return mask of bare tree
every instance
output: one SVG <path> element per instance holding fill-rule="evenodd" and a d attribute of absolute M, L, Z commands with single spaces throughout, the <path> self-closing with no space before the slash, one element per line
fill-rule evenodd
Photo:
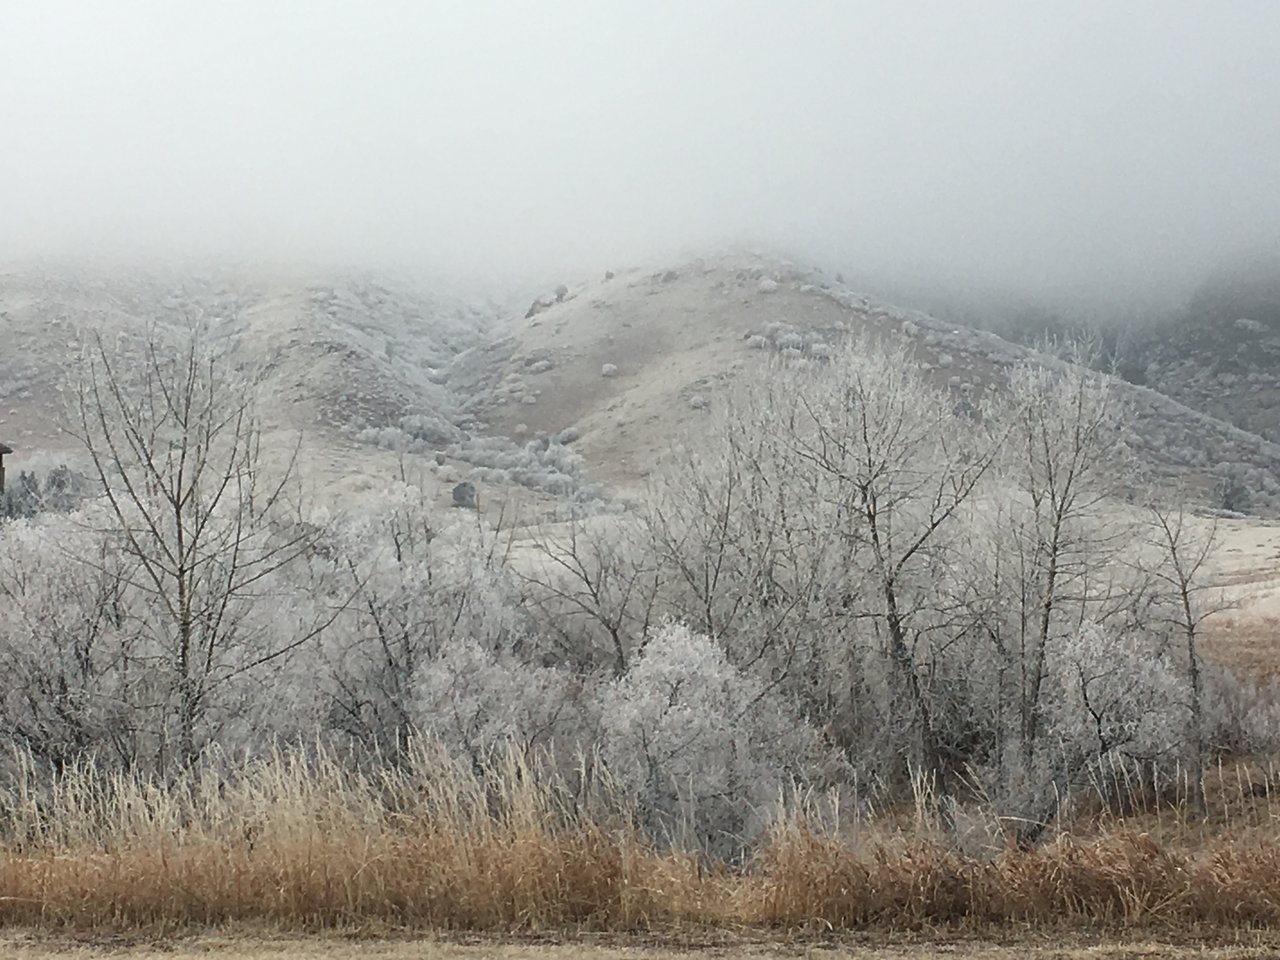
<path fill-rule="evenodd" d="M 145 606 L 145 629 L 153 645 L 150 668 L 163 678 L 166 707 L 158 760 L 161 767 L 189 765 L 198 754 L 212 696 L 219 688 L 286 655 L 316 637 L 337 613 L 332 610 L 291 625 L 273 608 L 276 575 L 311 549 L 316 530 L 299 522 L 287 498 L 295 472 L 296 447 L 273 477 L 265 466 L 262 428 L 254 413 L 252 390 L 193 333 L 172 351 L 152 335 L 140 364 L 130 368 L 116 362 L 99 338 L 85 356 L 75 390 L 71 429 L 86 449 L 112 516 L 119 548 L 136 563 L 128 584 Z"/>
<path fill-rule="evenodd" d="M 530 587 L 529 604 L 545 641 L 555 643 L 561 656 L 576 666 L 589 668 L 601 660 L 600 646 L 614 674 L 621 676 L 653 623 L 656 610 L 659 579 L 653 550 L 647 541 L 646 532 L 635 520 L 614 517 L 586 518 L 575 515 L 565 522 L 538 526 L 530 542 L 534 556 L 512 569 Z"/>
<path fill-rule="evenodd" d="M 952 399 L 923 380 L 905 347 L 861 342 L 841 352 L 828 370 L 797 390 L 805 416 L 792 435 L 799 454 L 825 481 L 824 494 L 837 519 L 829 534 L 846 542 L 849 557 L 857 557 L 867 579 L 863 615 L 880 631 L 893 673 L 910 709 L 910 719 L 918 738 L 919 762 L 945 798 L 949 794 L 948 771 L 951 761 L 937 722 L 927 684 L 930 654 L 935 638 L 946 636 L 949 612 L 938 605 L 939 593 L 931 588 L 948 530 L 993 464 L 1003 437 L 982 420 L 959 414 Z"/>
<path fill-rule="evenodd" d="M 1203 667 L 1200 646 L 1205 620 L 1231 606 L 1226 598 L 1209 579 L 1209 568 L 1218 544 L 1218 531 L 1216 519 L 1206 528 L 1193 523 L 1181 507 L 1168 508 L 1155 504 L 1150 507 L 1151 543 L 1159 554 L 1150 571 L 1160 587 L 1167 592 L 1164 619 L 1176 631 L 1183 649 L 1189 689 L 1189 732 L 1187 748 L 1192 784 L 1192 802 L 1195 814 L 1203 816 L 1206 808 L 1203 779 L 1205 757 Z"/>

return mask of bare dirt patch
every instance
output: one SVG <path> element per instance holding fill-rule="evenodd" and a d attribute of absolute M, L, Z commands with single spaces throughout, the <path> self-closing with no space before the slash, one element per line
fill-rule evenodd
<path fill-rule="evenodd" d="M 231 960 L 297 960 L 305 957 L 372 960 L 663 960 L 742 957 L 751 960 L 794 958 L 869 960 L 923 960 L 942 956 L 971 960 L 1074 960 L 1195 957 L 1204 960 L 1258 960 L 1280 956 L 1280 941 L 1242 935 L 1238 944 L 1216 944 L 1200 941 L 1011 939 L 1006 941 L 934 938 L 875 941 L 867 939 L 819 940 L 805 938 L 758 942 L 725 936 L 685 942 L 639 937 L 615 937 L 556 942 L 551 939 L 514 941 L 476 939 L 467 941 L 426 938 L 378 938 L 333 936 L 285 937 L 220 934 L 142 939 L 119 936 L 56 938 L 18 934 L 0 938 L 3 955 L 21 960 L 123 956 L 172 960 L 219 957 Z"/>

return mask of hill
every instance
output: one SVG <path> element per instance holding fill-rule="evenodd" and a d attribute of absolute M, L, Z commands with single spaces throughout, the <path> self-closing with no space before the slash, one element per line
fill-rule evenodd
<path fill-rule="evenodd" d="M 1275 442 L 1280 442 L 1280 259 L 1255 258 L 1222 269 L 1207 279 L 1192 297 L 1184 312 L 1165 327 L 1154 329 L 1132 348 L 1141 374 L 1150 385 L 1182 402 Z"/>
<path fill-rule="evenodd" d="M 292 450 L 301 434 L 304 471 L 315 490 L 337 493 L 362 486 L 362 473 L 389 474 L 395 466 L 356 439 L 361 429 L 398 422 L 408 414 L 426 411 L 447 422 L 459 415 L 457 401 L 443 384 L 445 370 L 456 355 L 484 339 L 495 309 L 422 289 L 412 283 L 358 274 L 334 276 L 276 275 L 217 270 L 199 273 L 153 272 L 100 272 L 88 268 L 46 268 L 0 271 L 0 330 L 7 348 L 0 355 L 0 435 L 17 450 L 12 462 L 14 470 L 75 456 L 75 443 L 61 432 L 66 393 L 83 350 L 99 336 L 119 369 L 128 371 L 142 364 L 149 338 L 161 343 L 194 328 L 257 384 L 265 431 L 282 451 Z"/>
<path fill-rule="evenodd" d="M 495 339 L 460 354 L 450 370 L 451 382 L 464 397 L 479 429 L 515 442 L 570 432 L 592 475 L 614 490 L 635 490 L 679 432 L 695 428 L 734 381 L 766 374 L 772 363 L 819 363 L 842 338 L 858 332 L 910 339 L 922 367 L 960 402 L 999 386 L 1004 369 L 1023 361 L 1060 362 L 992 334 L 944 322 L 918 311 L 900 309 L 860 294 L 838 280 L 785 262 L 735 255 L 658 271 L 637 269 L 580 284 L 536 301 L 524 317 L 513 317 L 495 327 Z M 1280 509 L 1280 446 L 1153 390 L 1117 380 L 1117 388 L 1135 412 L 1129 442 L 1159 479 L 1191 485 L 1208 504 L 1227 464 L 1253 492 L 1252 508 L 1266 514 Z"/>
<path fill-rule="evenodd" d="M 46 269 L 0 273 L 0 327 L 9 346 L 0 358 L 0 438 L 18 448 L 14 467 L 43 451 L 64 452 L 70 446 L 57 427 L 63 386 L 88 337 L 100 334 L 125 367 L 139 362 L 148 331 L 174 332 L 196 324 L 257 381 L 269 430 L 303 438 L 303 462 L 313 488 L 346 497 L 408 467 L 442 497 L 457 480 L 469 479 L 494 503 L 523 490 L 538 499 L 567 497 L 596 501 L 635 493 L 678 434 L 699 430 L 736 381 L 764 375 L 776 364 L 821 363 L 843 338 L 859 332 L 907 339 L 928 376 L 965 403 L 999 387 L 1005 368 L 1022 361 L 1058 362 L 1004 339 L 863 296 L 836 279 L 785 261 L 741 254 L 692 261 L 670 269 L 633 269 L 561 287 L 515 312 L 368 275 L 123 274 Z M 1249 509 L 1266 515 L 1280 511 L 1280 445 L 1148 388 L 1117 382 L 1136 414 L 1128 440 L 1159 479 L 1192 486 L 1210 504 L 1226 470 L 1249 492 Z"/>

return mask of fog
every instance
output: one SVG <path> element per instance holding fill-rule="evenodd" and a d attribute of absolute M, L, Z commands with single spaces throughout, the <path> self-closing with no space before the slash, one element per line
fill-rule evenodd
<path fill-rule="evenodd" d="M 397 2 L 27 2 L 0 0 L 0 254 L 4 260 L 66 255 L 134 259 L 174 256 L 385 264 L 501 281 L 654 261 L 724 244 L 759 244 L 859 274 L 1053 295 L 1077 290 L 1118 297 L 1165 296 L 1234 253 L 1280 242 L 1280 5 L 1268 0 L 1229 3 L 817 2 Z"/>

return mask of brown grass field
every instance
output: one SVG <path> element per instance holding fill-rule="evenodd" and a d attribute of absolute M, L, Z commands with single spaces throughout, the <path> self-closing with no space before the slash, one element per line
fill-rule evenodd
<path fill-rule="evenodd" d="M 856 823 L 819 822 L 816 804 L 791 810 L 745 863 L 727 866 L 693 853 L 657 849 L 628 824 L 625 808 L 602 789 L 573 803 L 512 754 L 482 779 L 424 747 L 414 763 L 397 773 L 358 774 L 331 760 L 287 755 L 168 788 L 72 772 L 51 784 L 33 779 L 6 797 L 0 867 L 0 956 L 93 956 L 106 954 L 253 957 L 668 957 L 686 955 L 911 957 L 1280 956 L 1280 795 L 1273 803 L 1273 772 L 1258 765 L 1216 769 L 1210 779 L 1211 816 L 1198 823 L 1186 817 L 1174 784 L 1152 789 L 1133 780 L 1122 811 L 1085 803 L 1045 846 L 1025 853 L 1002 841 L 999 824 L 977 808 L 963 810 L 967 834 L 946 836 L 922 814 L 899 810 Z"/>

